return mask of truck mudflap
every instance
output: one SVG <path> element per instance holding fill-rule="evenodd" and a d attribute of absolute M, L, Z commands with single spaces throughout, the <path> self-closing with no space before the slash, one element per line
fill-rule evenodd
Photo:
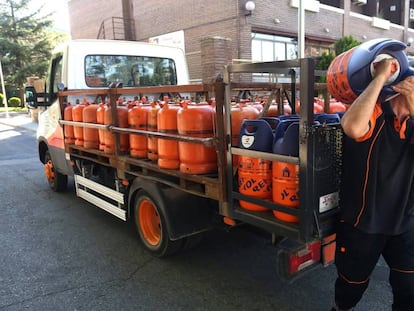
<path fill-rule="evenodd" d="M 134 204 L 137 194 L 142 189 L 158 202 L 158 206 L 164 214 L 171 240 L 176 240 L 212 229 L 216 227 L 214 221 L 217 209 L 213 205 L 218 203 L 209 199 L 187 193 L 178 189 L 145 179 L 136 177 L 130 186 L 128 199 L 129 205 L 129 218 L 133 219 Z"/>

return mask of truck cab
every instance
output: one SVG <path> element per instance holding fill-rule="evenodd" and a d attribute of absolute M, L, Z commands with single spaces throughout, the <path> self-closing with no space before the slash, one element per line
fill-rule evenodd
<path fill-rule="evenodd" d="M 163 85 L 189 84 L 188 70 L 184 53 L 181 49 L 177 48 L 138 42 L 114 40 L 84 40 L 69 41 L 57 47 L 52 54 L 46 86 L 46 99 L 44 103 L 32 101 L 33 106 L 42 106 L 37 134 L 39 157 L 42 163 L 53 162 L 53 168 L 49 168 L 49 181 L 52 187 L 59 189 L 65 187 L 67 176 L 73 175 L 73 170 L 65 156 L 63 128 L 59 121 L 63 116 L 62 106 L 58 100 L 58 92 L 64 90 L 97 90 L 105 88 L 111 85 L 121 85 L 126 88 L 131 87 L 145 87 Z M 81 101 L 85 98 L 91 102 L 104 101 L 105 99 L 98 96 L 68 96 L 66 100 L 72 104 Z M 32 99 L 38 98 L 33 93 Z"/>

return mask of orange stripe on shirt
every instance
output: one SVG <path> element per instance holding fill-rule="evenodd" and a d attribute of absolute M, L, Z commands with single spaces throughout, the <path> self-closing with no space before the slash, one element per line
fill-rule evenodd
<path fill-rule="evenodd" d="M 380 133 L 385 124 L 384 120 L 380 126 L 380 127 L 370 145 L 370 146 L 366 163 L 366 172 L 365 177 L 363 190 L 362 194 L 363 196 L 361 209 L 354 224 L 354 227 L 358 225 L 360 221 L 360 219 L 366 207 L 366 192 L 368 183 L 369 175 L 370 162 L 371 160 L 372 150 L 374 145 L 377 140 Z"/>
<path fill-rule="evenodd" d="M 400 139 L 406 139 L 406 137 L 405 133 L 407 128 L 407 124 L 408 120 L 410 120 L 408 116 L 407 116 L 401 125 L 399 132 Z"/>
<path fill-rule="evenodd" d="M 375 104 L 373 112 L 369 121 L 369 130 L 361 137 L 356 139 L 357 142 L 361 142 L 366 140 L 370 138 L 372 135 L 375 128 L 377 118 L 383 113 L 383 111 L 380 103 L 377 103 Z"/>

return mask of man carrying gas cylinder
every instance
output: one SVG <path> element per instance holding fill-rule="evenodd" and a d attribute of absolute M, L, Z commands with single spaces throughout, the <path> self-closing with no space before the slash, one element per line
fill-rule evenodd
<path fill-rule="evenodd" d="M 371 273 L 382 255 L 389 267 L 389 280 L 393 294 L 392 311 L 414 310 L 414 72 L 409 66 L 404 51 L 405 47 L 403 43 L 390 39 L 378 39 L 363 43 L 348 54 L 344 63 L 346 75 L 329 67 L 327 79 L 329 85 L 337 100 L 341 100 L 352 104 L 341 120 L 344 134 L 343 153 L 343 164 L 340 195 L 340 211 L 337 232 L 336 256 L 335 261 L 338 275 L 335 284 L 335 306 L 332 310 L 351 310 L 357 305 L 368 286 Z M 352 68 L 357 68 L 356 79 L 350 78 L 354 73 Z M 340 83 L 344 89 L 335 94 Z M 351 84 L 360 78 L 359 86 Z"/>

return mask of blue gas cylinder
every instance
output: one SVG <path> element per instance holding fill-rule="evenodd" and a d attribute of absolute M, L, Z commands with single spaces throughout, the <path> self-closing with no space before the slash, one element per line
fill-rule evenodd
<path fill-rule="evenodd" d="M 402 80 L 406 77 L 414 74 L 413 70 L 409 65 L 408 59 L 404 51 L 406 45 L 399 41 L 387 38 L 380 38 L 365 42 L 337 56 L 331 63 L 327 72 L 327 84 L 328 90 L 333 97 L 338 101 L 350 104 L 361 94 L 372 80 L 375 75 L 375 63 L 384 58 L 395 58 L 398 62 L 397 68 L 393 68 L 391 76 L 384 87 L 381 92 L 381 97 L 385 98 L 387 96 L 394 94 L 391 86 Z"/>
<path fill-rule="evenodd" d="M 245 119 L 242 123 L 239 136 L 239 147 L 245 149 L 267 152 L 272 152 L 273 135 L 273 131 L 271 126 L 267 120 L 261 119 L 257 119 L 249 120 Z"/>
<path fill-rule="evenodd" d="M 272 165 L 272 197 L 274 202 L 286 207 L 297 208 L 299 207 L 299 165 L 280 161 L 274 161 Z M 273 148 L 273 152 L 282 155 L 298 157 L 299 153 L 299 123 L 297 119 L 291 119 L 291 120 L 279 123 L 277 137 L 274 142 Z M 298 222 L 299 218 L 291 214 L 283 212 L 277 210 L 273 210 L 274 216 L 278 219 L 285 222 Z"/>
<path fill-rule="evenodd" d="M 279 122 L 278 125 L 275 131 L 274 138 L 273 149 L 273 153 L 280 153 L 274 150 L 276 142 L 280 140 L 280 139 L 284 137 L 286 131 L 291 124 L 295 124 L 295 123 L 299 124 L 299 117 L 292 115 L 293 116 L 279 118 Z M 297 140 L 298 139 L 294 140 L 297 141 Z"/>
<path fill-rule="evenodd" d="M 323 113 L 319 114 L 315 114 L 314 116 L 314 120 L 319 122 L 321 124 L 329 124 L 340 123 L 340 117 L 338 113 L 328 114 L 330 113 Z"/>
<path fill-rule="evenodd" d="M 271 161 L 242 155 L 238 159 L 238 184 L 240 193 L 255 198 L 270 201 L 272 198 L 272 178 Z M 268 121 L 261 119 L 246 120 L 242 121 L 239 138 L 239 148 L 248 149 L 257 151 L 268 152 L 272 152 L 273 135 L 273 131 L 271 126 Z M 240 206 L 245 209 L 250 211 L 259 212 L 267 211 L 268 209 L 259 204 L 250 203 L 246 201 L 240 200 Z"/>

